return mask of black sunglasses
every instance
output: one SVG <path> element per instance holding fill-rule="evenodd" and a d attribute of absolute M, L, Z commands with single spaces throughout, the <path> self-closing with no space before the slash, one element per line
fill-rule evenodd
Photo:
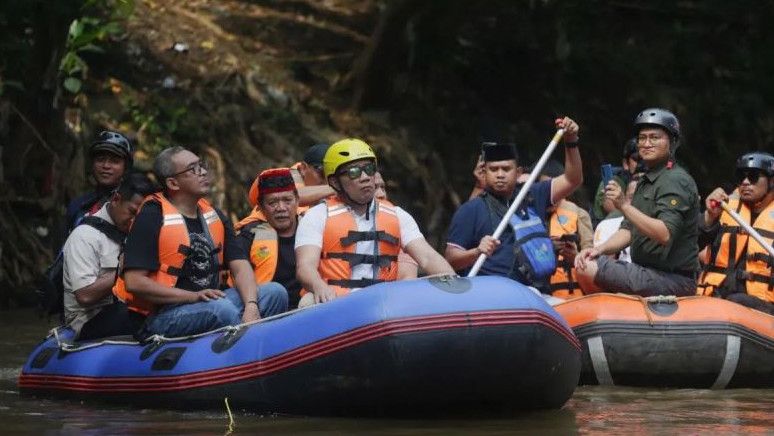
<path fill-rule="evenodd" d="M 358 166 L 354 166 L 347 169 L 338 173 L 338 175 L 346 174 L 350 179 L 355 180 L 361 177 L 364 171 L 368 176 L 373 176 L 376 172 L 376 164 L 372 162 L 364 165 Z"/>
<path fill-rule="evenodd" d="M 737 170 L 735 174 L 736 176 L 736 180 L 737 184 L 742 184 L 746 178 L 750 184 L 756 184 L 761 176 L 763 171 L 756 169 L 747 169 L 745 170 Z"/>

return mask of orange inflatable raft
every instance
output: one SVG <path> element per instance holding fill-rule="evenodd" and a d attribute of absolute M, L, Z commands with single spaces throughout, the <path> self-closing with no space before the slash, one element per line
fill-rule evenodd
<path fill-rule="evenodd" d="M 774 388 L 774 316 L 717 298 L 705 297 L 655 297 L 645 298 L 621 294 L 598 293 L 563 302 L 554 307 L 568 322 L 583 345 L 581 384 L 617 385 L 688 388 Z"/>

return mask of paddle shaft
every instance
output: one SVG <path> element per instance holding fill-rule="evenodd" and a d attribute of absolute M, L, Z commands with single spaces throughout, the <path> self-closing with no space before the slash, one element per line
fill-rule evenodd
<path fill-rule="evenodd" d="M 719 204 L 725 212 L 726 212 L 751 236 L 774 258 L 774 247 L 766 243 L 762 236 L 750 225 L 745 222 L 743 218 L 730 208 L 726 202 L 722 202 L 715 200 L 711 200 L 712 205 L 715 207 Z"/>
<path fill-rule="evenodd" d="M 564 134 L 564 129 L 558 129 L 541 157 L 536 164 L 534 168 L 531 172 L 526 182 L 521 188 L 516 198 L 509 208 L 492 235 L 492 238 L 499 239 L 508 224 L 510 218 L 515 212 L 521 204 L 540 173 Z M 472 277 L 476 276 L 487 257 L 486 253 L 481 253 L 467 276 Z"/>

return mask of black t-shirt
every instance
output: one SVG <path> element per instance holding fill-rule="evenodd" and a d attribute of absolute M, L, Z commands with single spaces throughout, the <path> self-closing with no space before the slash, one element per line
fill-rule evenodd
<path fill-rule="evenodd" d="M 281 284 L 288 290 L 289 303 L 289 307 L 297 307 L 300 300 L 299 292 L 302 287 L 296 276 L 296 262 L 294 246 L 295 244 L 295 234 L 289 237 L 278 236 L 279 250 L 279 256 L 277 268 L 272 280 Z"/>
<path fill-rule="evenodd" d="M 272 281 L 282 284 L 288 292 L 289 303 L 289 307 L 297 307 L 300 297 L 299 293 L 301 285 L 296 276 L 295 239 L 295 235 L 288 237 L 278 236 L 278 244 L 279 254 L 277 266 Z M 260 223 L 253 222 L 240 229 L 237 238 L 242 245 L 244 251 L 249 254 L 254 238 L 254 234 L 252 230 Z"/>
<path fill-rule="evenodd" d="M 217 263 L 217 256 L 200 219 L 183 217 L 189 233 L 190 247 L 190 252 L 185 261 L 182 270 L 175 287 L 192 291 L 219 287 L 219 273 L 220 269 Z M 157 202 L 146 202 L 135 219 L 125 245 L 124 252 L 124 270 L 139 269 L 151 271 L 157 271 L 160 266 L 158 254 L 158 241 L 163 218 L 161 211 L 161 205 Z M 220 210 L 215 209 L 224 226 L 224 239 L 223 256 L 225 265 L 234 260 L 247 259 L 247 255 L 237 240 L 230 221 Z"/>

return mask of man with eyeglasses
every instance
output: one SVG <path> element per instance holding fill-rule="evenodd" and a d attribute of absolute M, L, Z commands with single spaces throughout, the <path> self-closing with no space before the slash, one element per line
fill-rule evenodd
<path fill-rule="evenodd" d="M 696 276 L 699 267 L 697 246 L 699 211 L 699 196 L 695 181 L 685 170 L 674 162 L 674 154 L 679 145 L 680 129 L 678 120 L 674 114 L 664 109 L 650 108 L 642 111 L 635 119 L 634 126 L 637 136 L 637 148 L 646 171 L 639 180 L 631 200 L 626 196 L 623 188 L 614 179 L 605 187 L 605 196 L 624 217 L 620 227 L 607 241 L 596 247 L 582 250 L 575 260 L 579 280 L 585 291 L 602 290 L 647 296 L 660 295 L 684 296 L 695 294 Z M 618 262 L 609 256 L 619 252 L 629 245 L 632 263 Z"/>
<path fill-rule="evenodd" d="M 269 283 L 256 286 L 252 269 L 227 217 L 205 199 L 211 189 L 207 168 L 197 155 L 182 147 L 177 146 L 164 149 L 155 160 L 153 170 L 164 191 L 147 197 L 128 235 L 123 266 L 123 279 L 117 283 L 114 292 L 130 309 L 147 316 L 143 327 L 138 334 L 140 340 L 154 335 L 173 337 L 192 335 L 229 325 L 255 321 L 263 317 L 284 312 L 287 308 L 287 294 L 280 284 Z M 225 269 L 229 270 L 236 288 L 220 289 L 220 272 Z"/>
<path fill-rule="evenodd" d="M 352 291 L 381 282 L 397 280 L 398 271 L 398 255 L 401 248 L 413 258 L 427 274 L 454 273 L 449 264 L 426 241 L 413 218 L 402 209 L 382 200 L 375 199 L 375 176 L 377 169 L 377 159 L 371 147 L 362 140 L 349 138 L 335 143 L 327 150 L 323 160 L 324 172 L 329 184 L 336 192 L 336 197 L 327 199 L 324 203 L 311 208 L 300 221 L 295 242 L 298 278 L 308 292 L 302 297 L 299 307 L 326 302 L 345 295 Z"/>
<path fill-rule="evenodd" d="M 699 280 L 698 291 L 699 295 L 715 295 L 770 314 L 774 314 L 774 275 L 772 271 L 774 260 L 760 244 L 745 233 L 738 223 L 720 207 L 719 202 L 725 202 L 759 233 L 770 246 L 774 241 L 774 156 L 764 152 L 749 152 L 737 159 L 735 177 L 737 188 L 730 196 L 721 188 L 716 188 L 705 200 L 706 209 L 700 227 L 699 247 L 710 245 L 710 258 Z"/>
<path fill-rule="evenodd" d="M 66 214 L 66 225 L 68 234 L 82 220 L 84 216 L 93 214 L 109 201 L 114 191 L 121 181 L 125 174 L 128 174 L 132 167 L 133 161 L 133 150 L 127 138 L 119 133 L 111 131 L 103 131 L 98 135 L 96 140 L 89 146 L 89 155 L 91 167 L 90 175 L 94 178 L 95 186 L 94 190 L 75 198 L 68 204 Z"/>
<path fill-rule="evenodd" d="M 290 308 L 296 308 L 299 302 L 301 286 L 296 275 L 296 260 L 294 248 L 295 238 L 298 221 L 298 211 L 299 195 L 289 168 L 277 168 L 266 170 L 260 173 L 253 184 L 256 188 L 254 196 L 248 199 L 255 207 L 250 214 L 235 225 L 238 239 L 247 253 L 254 272 L 256 284 L 271 281 L 281 284 L 287 292 Z"/>

